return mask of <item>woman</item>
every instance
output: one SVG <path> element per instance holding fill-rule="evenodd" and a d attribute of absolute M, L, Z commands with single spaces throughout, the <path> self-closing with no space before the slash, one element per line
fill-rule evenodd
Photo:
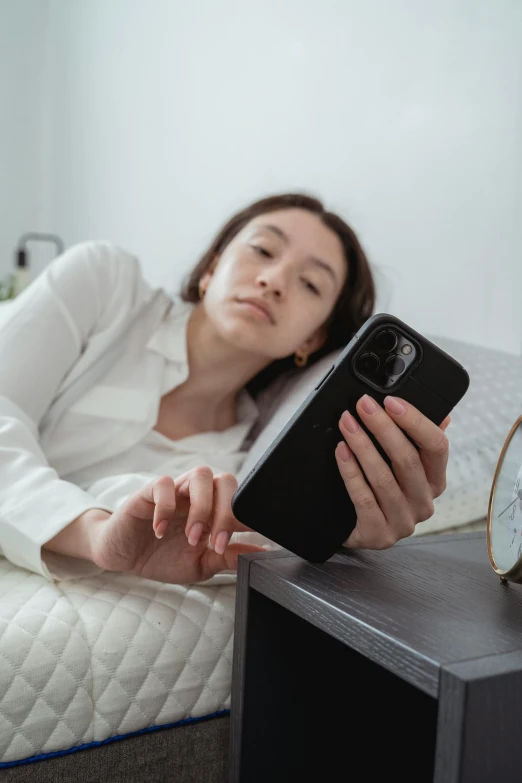
<path fill-rule="evenodd" d="M 0 333 L 0 546 L 5 557 L 52 580 L 106 570 L 124 571 L 172 584 L 202 581 L 237 567 L 238 554 L 260 549 L 252 544 L 229 542 L 233 531 L 247 530 L 232 516 L 231 503 L 249 434 L 259 415 L 255 401 L 278 375 L 305 365 L 345 344 L 374 310 L 374 287 L 367 259 L 353 231 L 340 218 L 326 211 L 320 202 L 305 195 L 287 194 L 260 200 L 238 213 L 225 225 L 186 282 L 179 302 L 146 284 L 136 259 L 110 243 L 85 243 L 72 248 L 57 259 L 14 301 Z M 393 473 L 352 417 L 346 414 L 340 420 L 336 463 L 358 513 L 357 525 L 347 541 L 346 547 L 386 548 L 413 532 L 416 523 L 433 515 L 433 499 L 444 491 L 448 446 L 444 430 L 450 418 L 437 427 L 406 402 L 388 397 L 384 409 L 367 396 L 358 402 L 358 413 L 392 459 Z M 418 444 L 415 450 L 406 434 Z"/>

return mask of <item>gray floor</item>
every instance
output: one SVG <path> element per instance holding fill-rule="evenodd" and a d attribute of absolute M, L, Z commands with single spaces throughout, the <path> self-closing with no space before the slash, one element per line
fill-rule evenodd
<path fill-rule="evenodd" d="M 97 783 L 104 781 L 114 783 L 226 783 L 228 775 L 229 716 L 224 716 L 183 726 L 155 731 L 47 760 L 40 761 L 0 770 L 0 780 L 4 783 Z"/>

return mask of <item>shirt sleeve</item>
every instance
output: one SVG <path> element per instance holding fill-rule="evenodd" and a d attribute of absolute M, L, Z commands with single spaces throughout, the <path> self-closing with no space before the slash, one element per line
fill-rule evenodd
<path fill-rule="evenodd" d="M 141 272 L 137 259 L 109 242 L 90 242 L 74 246 L 52 262 L 17 298 L 2 308 L 0 327 L 0 553 L 14 563 L 39 574 L 52 581 L 98 573 L 102 570 L 89 561 L 42 551 L 42 546 L 84 511 L 95 507 L 112 512 L 112 507 L 72 483 L 62 480 L 48 463 L 39 443 L 39 423 L 53 401 L 62 383 L 92 340 L 109 334 L 138 302 Z"/>

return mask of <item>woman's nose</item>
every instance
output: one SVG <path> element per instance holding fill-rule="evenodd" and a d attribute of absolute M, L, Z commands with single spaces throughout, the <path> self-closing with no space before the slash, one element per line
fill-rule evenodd
<path fill-rule="evenodd" d="M 268 292 L 272 293 L 277 298 L 281 298 L 285 289 L 285 285 L 282 274 L 273 269 L 259 274 L 256 280 L 258 286 Z"/>

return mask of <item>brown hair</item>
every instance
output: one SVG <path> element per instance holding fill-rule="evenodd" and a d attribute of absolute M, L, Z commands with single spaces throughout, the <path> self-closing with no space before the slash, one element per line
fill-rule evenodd
<path fill-rule="evenodd" d="M 208 249 L 187 277 L 181 288 L 181 297 L 183 301 L 195 303 L 200 302 L 199 287 L 200 279 L 210 266 L 215 256 L 220 254 L 245 225 L 257 216 L 282 209 L 298 208 L 306 210 L 320 217 L 324 225 L 333 231 L 341 241 L 348 266 L 347 280 L 325 325 L 328 335 L 324 345 L 310 357 L 308 366 L 334 350 L 343 348 L 362 325 L 372 315 L 375 304 L 375 286 L 368 260 L 355 233 L 341 217 L 326 210 L 321 201 L 309 195 L 289 193 L 271 196 L 258 200 L 231 217 L 218 233 Z M 251 393 L 255 394 L 263 389 L 280 374 L 296 369 L 292 356 L 274 361 L 249 382 L 248 388 Z"/>

